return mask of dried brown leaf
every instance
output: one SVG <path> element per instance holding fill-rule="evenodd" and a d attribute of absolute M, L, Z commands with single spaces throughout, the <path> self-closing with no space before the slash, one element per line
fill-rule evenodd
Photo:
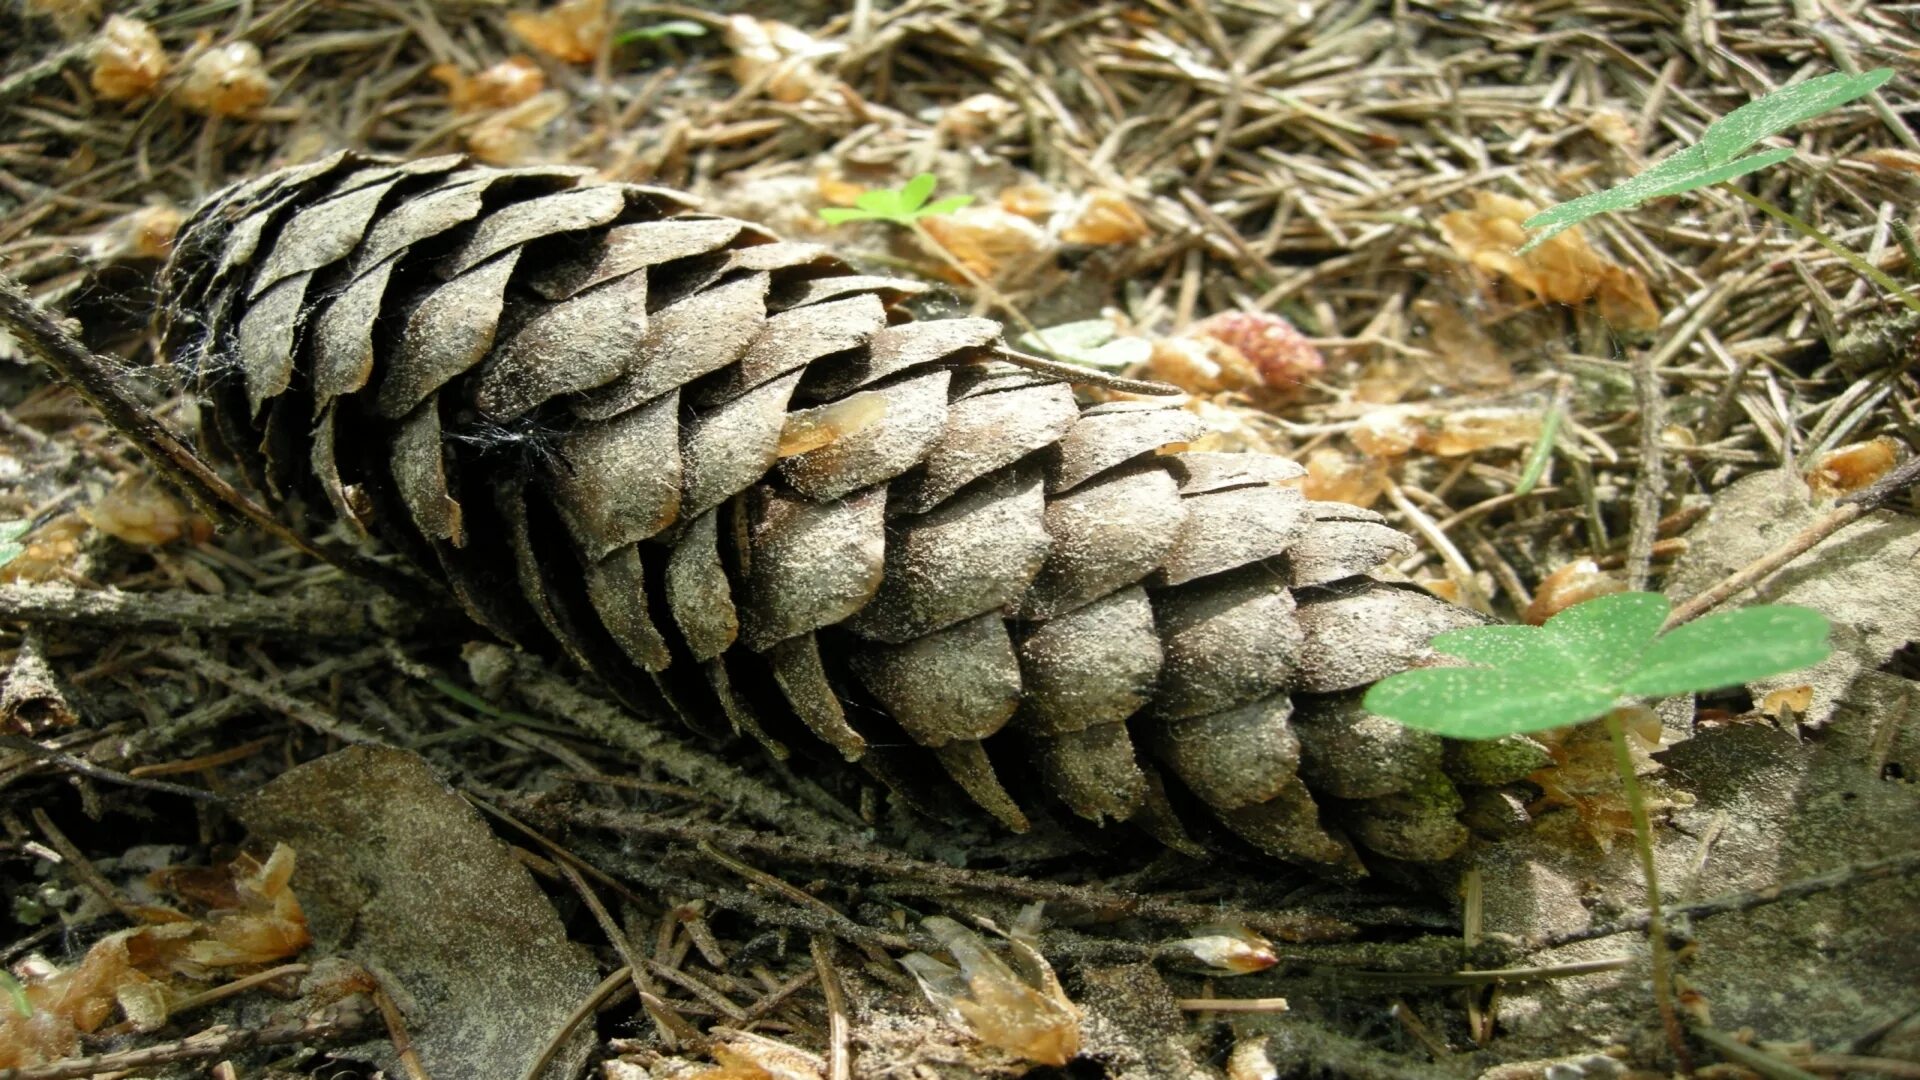
<path fill-rule="evenodd" d="M 1579 227 L 1566 230 L 1522 256 L 1514 254 L 1529 238 L 1521 223 L 1539 209 L 1529 203 L 1492 192 L 1476 191 L 1474 209 L 1443 214 L 1438 225 L 1447 242 L 1460 256 L 1486 274 L 1503 277 L 1543 300 L 1571 305 L 1596 300 L 1601 314 L 1609 323 L 1626 330 L 1646 333 L 1658 326 L 1661 314 L 1644 282 L 1635 273 L 1604 258 L 1590 246 Z"/>
<path fill-rule="evenodd" d="M 170 70 L 170 62 L 157 36 L 148 24 L 138 19 L 116 14 L 109 17 L 94 42 L 90 85 L 96 94 L 107 101 L 128 102 L 140 100 L 150 95 Z"/>
<path fill-rule="evenodd" d="M 613 26 L 606 0 L 565 0 L 554 7 L 538 12 L 517 11 L 507 13 L 509 29 L 530 47 L 543 54 L 566 63 L 585 65 L 594 62 L 607 44 Z"/>
<path fill-rule="evenodd" d="M 429 75 L 446 86 L 449 104 L 458 111 L 475 112 L 508 108 L 523 103 L 546 88 L 545 73 L 528 57 L 515 55 L 470 75 L 451 63 L 438 64 L 429 70 Z"/>

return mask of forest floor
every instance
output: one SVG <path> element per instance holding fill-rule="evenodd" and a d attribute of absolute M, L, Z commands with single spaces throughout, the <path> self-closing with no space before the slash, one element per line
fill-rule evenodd
<path fill-rule="evenodd" d="M 18 549 L 0 568 L 0 888 L 1 1078 L 111 1075 L 510 1077 L 1361 1076 L 1365 1077 L 1920 1076 L 1920 521 L 1909 493 L 1832 535 L 1748 595 L 1813 605 L 1835 622 L 1836 658 L 1798 677 L 1664 706 L 1641 767 L 1659 810 L 1657 857 L 1679 912 L 1686 1056 L 1675 1055 L 1651 996 L 1641 879 L 1605 744 L 1569 739 L 1536 785 L 1530 826 L 1425 872 L 1389 867 L 1361 887 L 1248 860 L 1148 853 L 1056 825 L 1021 837 L 917 816 L 856 775 L 815 775 L 637 721 L 564 666 L 509 652 L 247 528 L 219 530 L 157 486 L 138 451 L 0 336 L 0 512 Z M 1596 219 L 1529 261 L 1513 257 L 1528 213 L 1632 176 L 1752 97 L 1813 74 L 1893 66 L 1884 90 L 1794 129 L 1795 158 L 1744 182 L 1911 287 L 1920 270 L 1900 228 L 1920 197 L 1920 5 L 1842 0 L 1717 5 L 1625 0 L 897 3 L 693 7 L 575 1 L 539 12 L 474 0 L 23 1 L 0 11 L 0 268 L 115 363 L 164 423 L 189 432 L 196 410 L 152 367 L 156 272 L 184 213 L 225 184 L 347 147 L 409 157 L 460 151 L 500 164 L 561 163 L 694 192 L 711 208 L 839 249 L 852 263 L 943 283 L 935 308 L 989 315 L 1085 361 L 1180 385 L 1218 448 L 1282 452 L 1306 464 L 1309 495 L 1374 507 L 1421 542 L 1394 570 L 1455 602 L 1520 621 L 1624 584 L 1692 597 L 1821 520 L 1920 447 L 1920 326 L 1844 261 L 1718 187 Z M 817 213 L 926 172 L 972 205 L 920 223 L 828 226 Z M 939 1015 L 900 957 L 915 950 L 974 960 L 979 1016 Z M 1062 982 L 1007 973 L 1032 948 Z M 1053 1067 L 1064 1014 L 1082 1054 Z"/>

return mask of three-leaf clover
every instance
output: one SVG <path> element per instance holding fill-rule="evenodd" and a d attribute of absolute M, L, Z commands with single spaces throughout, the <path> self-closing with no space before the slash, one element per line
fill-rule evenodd
<path fill-rule="evenodd" d="M 820 209 L 819 216 L 828 223 L 836 225 L 854 221 L 883 220 L 908 228 L 921 218 L 950 213 L 973 202 L 972 195 L 953 196 L 928 204 L 937 181 L 932 173 L 922 173 L 915 176 L 899 189 L 879 189 L 867 191 L 858 196 L 852 208 L 837 207 Z"/>
<path fill-rule="evenodd" d="M 1794 155 L 1792 148 L 1780 148 L 1741 157 L 1756 143 L 1874 91 L 1893 76 L 1891 67 L 1856 74 L 1832 73 L 1775 91 L 1738 108 L 1709 125 L 1697 143 L 1674 153 L 1651 168 L 1614 187 L 1559 204 L 1525 220 L 1525 228 L 1542 230 L 1518 250 L 1522 254 L 1582 221 L 1602 213 L 1631 209 L 1651 199 L 1673 195 L 1733 179 L 1786 160 Z"/>
<path fill-rule="evenodd" d="M 1760 606 L 1711 615 L 1660 634 L 1671 607 L 1665 597 L 1655 593 L 1629 592 L 1600 597 L 1561 611 L 1542 626 L 1492 625 L 1445 632 L 1431 640 L 1434 650 L 1476 666 L 1418 669 L 1394 675 L 1374 685 L 1364 697 L 1366 710 L 1410 726 L 1462 739 L 1486 739 L 1580 723 L 1605 714 L 1627 699 L 1675 695 L 1740 684 L 1818 663 L 1829 655 L 1827 620 L 1812 609 L 1786 605 Z"/>

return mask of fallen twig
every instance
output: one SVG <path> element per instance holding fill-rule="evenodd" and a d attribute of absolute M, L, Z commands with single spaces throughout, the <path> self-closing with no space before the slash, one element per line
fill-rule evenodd
<path fill-rule="evenodd" d="M 1920 481 L 1920 455 L 1915 455 L 1867 488 L 1840 499 L 1832 509 L 1785 543 L 1677 607 L 1667 620 L 1666 628 L 1671 628 L 1696 618 L 1722 604 L 1813 548 L 1832 534 L 1871 513 L 1900 492 Z"/>
<path fill-rule="evenodd" d="M 366 604 L 341 596 L 206 595 L 180 591 L 133 593 L 116 590 L 85 590 L 58 583 L 0 585 L 0 620 L 76 626 L 123 632 L 177 632 L 189 630 L 263 638 L 297 637 L 330 640 L 380 634 Z"/>
<path fill-rule="evenodd" d="M 1920 867 L 1920 849 L 1872 861 L 1847 866 L 1820 875 L 1754 890 L 1731 893 L 1697 902 L 1669 906 L 1666 910 L 1669 920 L 1678 916 L 1703 918 L 1801 898 L 1843 887 L 1877 880 L 1909 872 Z M 1611 922 L 1598 924 L 1578 930 L 1534 939 L 1527 943 L 1528 951 L 1547 949 L 1622 933 L 1639 932 L 1649 926 L 1649 913 L 1642 911 Z"/>
<path fill-rule="evenodd" d="M 220 1026 L 174 1041 L 144 1048 L 64 1060 L 36 1066 L 0 1069 L 0 1080 L 70 1080 L 102 1074 L 122 1075 L 128 1072 L 176 1062 L 226 1057 L 254 1047 L 328 1041 L 355 1033 L 367 1025 L 370 1018 L 365 999 L 356 997 L 312 1017 L 248 1030 L 232 1030 Z"/>

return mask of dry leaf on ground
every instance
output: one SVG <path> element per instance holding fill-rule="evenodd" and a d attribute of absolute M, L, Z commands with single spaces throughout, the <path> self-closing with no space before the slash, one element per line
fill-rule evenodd
<path fill-rule="evenodd" d="M 1601 317 L 1614 327 L 1637 332 L 1649 332 L 1660 324 L 1661 313 L 1643 280 L 1631 270 L 1606 259 L 1591 247 L 1579 227 L 1564 231 L 1523 256 L 1513 254 L 1529 237 L 1521 223 L 1539 209 L 1527 202 L 1491 192 L 1478 191 L 1473 209 L 1446 213 L 1439 218 L 1440 231 L 1452 248 L 1481 272 L 1505 278 L 1545 301 L 1576 305 L 1595 300 Z"/>
<path fill-rule="evenodd" d="M 116 14 L 109 17 L 94 43 L 90 84 L 96 94 L 107 101 L 128 102 L 140 100 L 151 94 L 170 70 L 170 62 L 157 36 L 148 24 L 141 20 Z"/>
<path fill-rule="evenodd" d="M 546 85 L 545 73 L 526 56 L 513 56 L 470 75 L 453 63 L 436 64 L 427 74 L 447 87 L 448 103 L 458 111 L 471 112 L 506 108 L 520 104 L 542 91 Z"/>
<path fill-rule="evenodd" d="M 613 27 L 606 0 L 566 0 L 554 7 L 541 11 L 514 11 L 507 14 L 508 25 L 512 32 L 528 45 L 543 54 L 566 63 L 581 65 L 593 63 L 607 43 Z"/>

